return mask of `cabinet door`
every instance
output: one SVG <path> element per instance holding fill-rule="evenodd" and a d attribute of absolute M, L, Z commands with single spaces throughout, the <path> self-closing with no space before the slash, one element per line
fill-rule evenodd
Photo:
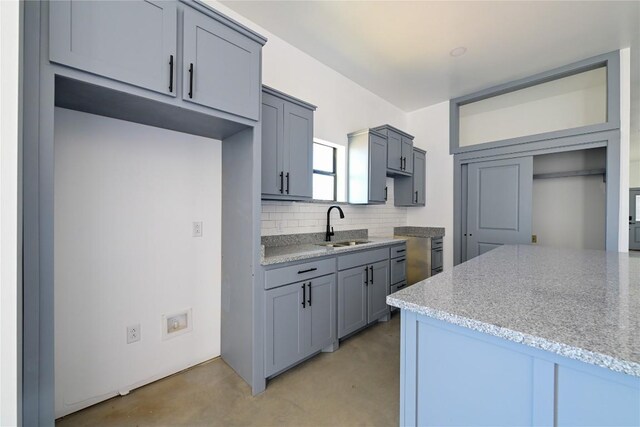
<path fill-rule="evenodd" d="M 67 0 L 50 2 L 50 40 L 49 50 L 51 61 L 158 92 L 175 96 L 175 82 L 177 35 L 177 17 L 175 2 L 153 1 L 99 1 Z"/>
<path fill-rule="evenodd" d="M 262 182 L 262 194 L 281 195 L 284 191 L 284 174 L 284 168 L 283 164 L 284 154 L 284 101 L 269 94 L 264 93 L 262 100 Z"/>
<path fill-rule="evenodd" d="M 207 16 L 189 8 L 184 8 L 183 49 L 184 54 L 182 96 L 185 100 L 257 121 L 259 116 L 261 86 L 260 77 L 260 58 L 261 46 L 257 43 L 223 24 Z"/>
<path fill-rule="evenodd" d="M 369 266 L 370 280 L 371 278 L 371 273 L 373 276 L 369 283 L 368 289 L 368 312 L 367 319 L 368 323 L 374 322 L 388 313 L 389 311 L 386 301 L 386 297 L 389 293 L 389 263 L 387 259 L 373 264 Z"/>
<path fill-rule="evenodd" d="M 368 273 L 368 267 L 362 266 L 342 271 L 338 273 L 338 337 L 341 338 L 363 327 L 367 324 L 367 284 L 364 283 Z"/>
<path fill-rule="evenodd" d="M 410 138 L 402 137 L 402 156 L 405 160 L 403 171 L 409 173 L 413 173 L 414 170 L 413 161 L 414 152 L 413 147 L 413 142 Z"/>
<path fill-rule="evenodd" d="M 398 134 L 392 131 L 388 131 L 387 136 L 387 168 L 396 171 L 401 171 L 402 143 L 402 137 Z"/>
<path fill-rule="evenodd" d="M 336 278 L 335 274 L 326 276 L 311 280 L 307 284 L 308 309 L 306 311 L 306 323 L 305 330 L 308 337 L 310 346 L 308 353 L 311 354 L 328 346 L 336 340 L 337 334 L 337 313 Z"/>
<path fill-rule="evenodd" d="M 265 357 L 265 375 L 270 376 L 302 359 L 307 355 L 308 349 L 304 327 L 305 308 L 303 306 L 303 300 L 306 307 L 306 283 L 299 282 L 294 284 L 266 291 L 266 311 L 265 342 L 266 346 Z"/>
<path fill-rule="evenodd" d="M 285 175 L 289 174 L 285 179 L 285 194 L 300 197 L 312 198 L 312 181 L 313 167 L 312 160 L 313 138 L 313 111 L 285 101 L 284 108 L 284 131 L 285 151 L 288 155 L 285 154 Z"/>
<path fill-rule="evenodd" d="M 413 184 L 414 196 L 413 200 L 415 205 L 420 205 L 424 206 L 426 203 L 426 157 L 424 153 L 415 150 L 412 156 L 414 160 L 413 165 Z"/>
<path fill-rule="evenodd" d="M 386 185 L 387 144 L 385 140 L 371 133 L 369 143 L 369 202 L 385 202 L 386 198 L 386 193 L 385 189 Z"/>

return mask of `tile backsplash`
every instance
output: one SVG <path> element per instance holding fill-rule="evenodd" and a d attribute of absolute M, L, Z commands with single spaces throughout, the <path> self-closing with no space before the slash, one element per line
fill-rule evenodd
<path fill-rule="evenodd" d="M 272 201 L 262 200 L 261 231 L 262 236 L 273 235 L 319 232 L 324 232 L 326 227 L 326 215 L 328 207 L 333 203 L 315 203 Z M 387 178 L 388 194 L 388 199 L 385 205 L 352 205 L 340 204 L 346 217 L 340 220 L 339 213 L 334 210 L 331 214 L 331 223 L 335 230 L 346 230 L 364 228 L 369 229 L 369 236 L 382 237 L 392 237 L 394 227 L 406 225 L 407 217 L 407 208 L 394 206 L 393 196 L 393 178 Z"/>

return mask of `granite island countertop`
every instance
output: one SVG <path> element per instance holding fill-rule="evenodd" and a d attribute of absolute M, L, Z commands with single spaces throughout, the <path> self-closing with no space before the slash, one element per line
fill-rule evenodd
<path fill-rule="evenodd" d="M 561 249 L 534 245 L 505 245 L 386 297 L 388 304 L 474 330 L 640 378 L 640 259 L 623 253 L 588 250 Z"/>
<path fill-rule="evenodd" d="M 270 265 L 302 260 L 325 256 L 330 256 L 360 250 L 371 249 L 403 242 L 406 240 L 398 238 L 365 237 L 367 238 L 357 238 L 351 240 L 360 241 L 367 241 L 367 243 L 352 246 L 336 247 L 330 247 L 315 243 L 309 243 L 293 244 L 277 246 L 263 246 L 261 265 L 265 266 Z"/>

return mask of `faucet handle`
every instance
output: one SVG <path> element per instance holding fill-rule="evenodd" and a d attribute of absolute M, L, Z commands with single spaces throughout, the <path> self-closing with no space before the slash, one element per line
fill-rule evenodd
<path fill-rule="evenodd" d="M 334 233 L 334 228 L 335 227 L 331 226 L 331 230 L 330 235 L 332 235 L 333 237 Z"/>

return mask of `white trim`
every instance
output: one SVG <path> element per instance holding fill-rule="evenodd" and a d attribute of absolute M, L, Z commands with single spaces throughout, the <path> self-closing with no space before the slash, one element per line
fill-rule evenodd
<path fill-rule="evenodd" d="M 628 226 L 629 204 L 628 190 L 630 185 L 629 179 L 630 159 L 630 101 L 631 87 L 630 48 L 626 48 L 619 51 L 620 55 L 620 162 L 619 171 L 620 177 L 619 181 L 620 187 L 619 210 L 619 229 L 618 248 L 619 252 L 628 252 L 629 246 L 629 230 Z"/>
<path fill-rule="evenodd" d="M 21 375 L 19 321 L 19 296 L 20 260 L 19 256 L 20 234 L 19 176 L 20 168 L 20 83 L 21 45 L 20 47 L 21 5 L 17 0 L 0 1 L 0 185 L 0 359 L 0 426 L 11 426 L 20 424 L 20 402 L 19 398 Z"/>

